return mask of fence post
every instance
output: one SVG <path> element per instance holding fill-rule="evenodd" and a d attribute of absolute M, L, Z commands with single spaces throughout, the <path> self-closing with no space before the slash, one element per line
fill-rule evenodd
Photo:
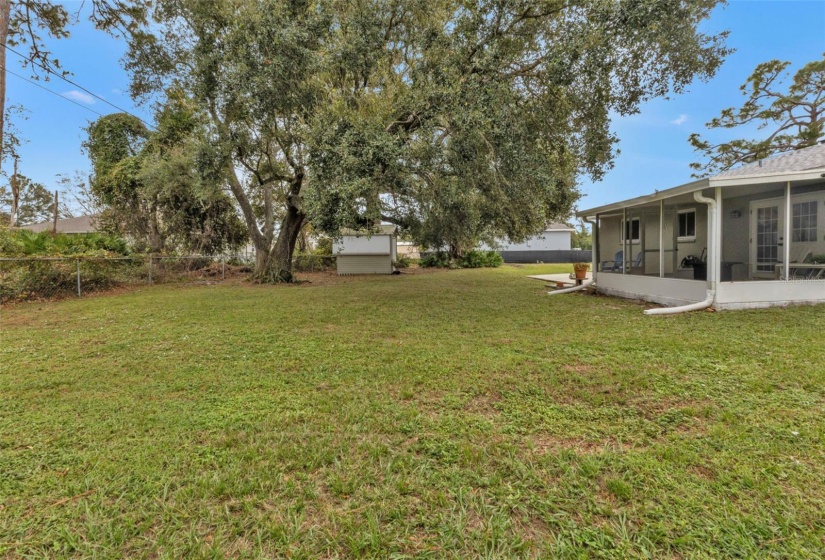
<path fill-rule="evenodd" d="M 221 256 L 222 270 L 222 279 L 225 280 L 225 256 L 223 255 Z"/>
<path fill-rule="evenodd" d="M 81 294 L 81 276 L 80 263 L 80 259 L 76 259 L 77 281 L 77 294 L 80 298 Z"/>
<path fill-rule="evenodd" d="M 152 257 L 153 256 L 149 255 L 148 276 L 148 281 L 150 285 L 153 283 L 152 278 Z"/>

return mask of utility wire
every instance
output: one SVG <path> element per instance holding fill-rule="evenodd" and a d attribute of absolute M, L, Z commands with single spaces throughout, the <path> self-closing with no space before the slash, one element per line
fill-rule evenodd
<path fill-rule="evenodd" d="M 137 119 L 150 129 L 154 130 L 153 126 L 135 114 L 116 105 L 77 83 L 56 72 L 44 65 L 26 56 L 9 46 L 4 44 L 5 48 L 27 62 L 66 82 L 123 113 L 125 113 Z"/>
<path fill-rule="evenodd" d="M 35 86 L 48 92 L 95 114 L 102 117 L 105 115 L 89 107 L 71 99 L 40 84 L 16 73 L 4 67 L 2 70 Z"/>

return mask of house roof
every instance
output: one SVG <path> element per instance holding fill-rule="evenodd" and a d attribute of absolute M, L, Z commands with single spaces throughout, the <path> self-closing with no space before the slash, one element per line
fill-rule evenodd
<path fill-rule="evenodd" d="M 98 215 L 87 215 L 77 217 L 61 219 L 57 220 L 57 232 L 70 234 L 91 233 L 97 231 Z M 20 229 L 26 229 L 34 232 L 51 231 L 53 226 L 53 221 L 49 220 L 35 224 L 20 226 Z"/>
<path fill-rule="evenodd" d="M 575 231 L 575 229 L 566 224 L 562 223 L 554 223 L 556 222 L 548 224 L 543 231 Z"/>
<path fill-rule="evenodd" d="M 711 179 L 718 179 L 752 177 L 769 174 L 806 171 L 825 168 L 825 143 L 820 143 L 810 147 L 784 153 L 765 159 L 742 165 L 736 168 L 727 170 L 716 175 Z"/>
<path fill-rule="evenodd" d="M 746 164 L 723 172 L 716 175 L 667 189 L 655 191 L 651 194 L 577 212 L 579 218 L 629 207 L 642 205 L 712 187 L 728 187 L 742 185 L 755 185 L 796 181 L 804 181 L 821 180 L 825 173 L 825 143 L 820 143 L 813 146 L 790 152 L 783 153 L 766 159 Z"/>

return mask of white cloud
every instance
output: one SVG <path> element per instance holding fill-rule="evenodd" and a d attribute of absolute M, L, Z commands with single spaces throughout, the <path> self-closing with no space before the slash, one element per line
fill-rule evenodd
<path fill-rule="evenodd" d="M 112 93 L 116 94 L 117 95 L 123 95 L 124 93 L 124 91 L 118 88 L 114 88 L 113 90 L 112 88 Z"/>
<path fill-rule="evenodd" d="M 670 123 L 674 125 L 679 126 L 685 123 L 688 119 L 688 115 L 686 114 L 681 114 L 674 120 L 670 121 Z"/>
<path fill-rule="evenodd" d="M 76 90 L 72 90 L 61 94 L 65 97 L 72 100 L 90 105 L 95 103 L 95 99 L 90 95 Z"/>

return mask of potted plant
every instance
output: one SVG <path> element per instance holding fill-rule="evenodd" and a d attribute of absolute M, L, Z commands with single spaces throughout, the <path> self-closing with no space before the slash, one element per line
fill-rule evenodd
<path fill-rule="evenodd" d="M 583 262 L 573 263 L 573 266 L 576 280 L 582 280 L 586 278 L 587 272 L 590 268 L 590 263 Z"/>

